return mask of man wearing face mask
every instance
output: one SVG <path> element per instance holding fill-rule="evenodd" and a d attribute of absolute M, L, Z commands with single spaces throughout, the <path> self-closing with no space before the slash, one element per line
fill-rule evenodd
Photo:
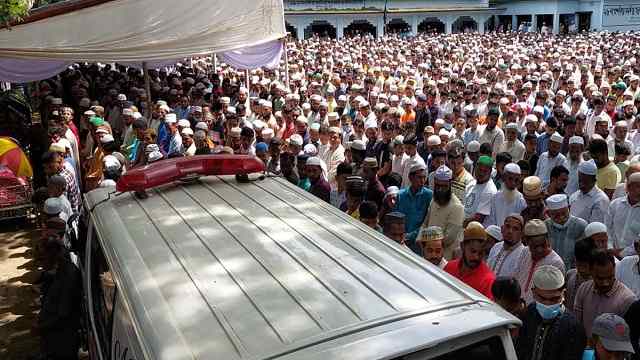
<path fill-rule="evenodd" d="M 549 219 L 545 220 L 552 248 L 560 256 L 567 267 L 572 268 L 574 264 L 574 249 L 576 240 L 582 237 L 587 224 L 583 219 L 570 215 L 568 199 L 566 195 L 562 194 L 557 194 L 549 197 L 546 201 L 548 211 Z"/>
<path fill-rule="evenodd" d="M 585 331 L 574 315 L 566 311 L 563 304 L 565 289 L 565 283 L 563 273 L 553 265 L 545 265 L 539 267 L 533 275 L 531 291 L 536 302 L 529 305 L 523 319 L 523 325 L 520 329 L 519 336 L 516 343 L 516 351 L 519 359 L 524 360 L 581 359 L 586 342 Z"/>

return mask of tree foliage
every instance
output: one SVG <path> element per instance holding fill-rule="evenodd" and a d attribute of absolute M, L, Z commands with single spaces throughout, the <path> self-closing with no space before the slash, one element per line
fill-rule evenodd
<path fill-rule="evenodd" d="M 0 0 L 0 22 L 7 24 L 13 21 L 18 20 L 27 15 L 27 14 L 30 9 L 33 2 L 32 0 Z"/>

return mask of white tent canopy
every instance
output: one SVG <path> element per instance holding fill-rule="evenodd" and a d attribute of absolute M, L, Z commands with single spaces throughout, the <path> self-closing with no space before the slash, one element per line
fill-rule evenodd
<path fill-rule="evenodd" d="M 220 53 L 225 58 L 235 59 L 246 68 L 277 64 L 282 50 L 280 39 L 286 35 L 282 0 L 124 0 L 94 1 L 96 5 L 22 24 L 0 30 L 0 81 L 27 81 L 45 79 L 64 69 L 69 64 L 75 62 L 154 62 Z"/>

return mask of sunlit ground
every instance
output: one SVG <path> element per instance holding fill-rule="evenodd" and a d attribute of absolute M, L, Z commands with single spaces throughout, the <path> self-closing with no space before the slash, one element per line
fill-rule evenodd
<path fill-rule="evenodd" d="M 37 279 L 38 270 L 34 256 L 34 242 L 37 237 L 37 231 L 30 225 L 22 221 L 10 221 L 8 222 L 0 222 L 0 359 L 15 360 L 29 359 L 38 354 L 39 344 L 38 337 L 32 334 L 31 329 L 36 320 L 39 307 L 37 288 L 31 284 Z"/>

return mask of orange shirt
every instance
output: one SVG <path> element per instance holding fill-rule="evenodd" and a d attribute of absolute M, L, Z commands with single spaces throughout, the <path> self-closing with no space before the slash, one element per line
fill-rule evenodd
<path fill-rule="evenodd" d="M 410 113 L 405 112 L 401 117 L 401 123 L 414 122 L 415 120 L 415 115 L 416 117 L 415 111 L 412 110 Z"/>

